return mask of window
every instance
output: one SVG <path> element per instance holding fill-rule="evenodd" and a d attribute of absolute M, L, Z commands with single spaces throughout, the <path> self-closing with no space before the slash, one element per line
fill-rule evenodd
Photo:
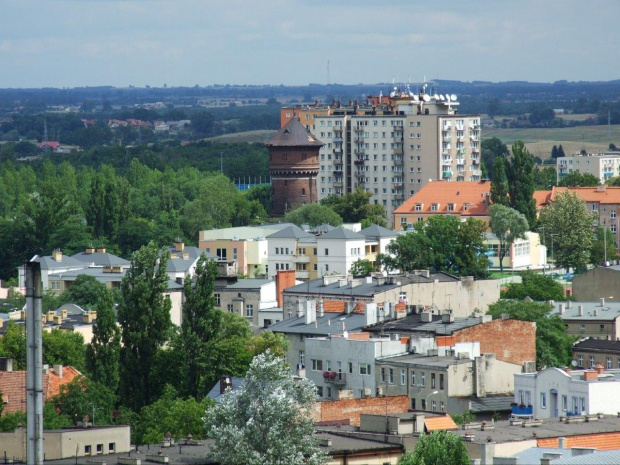
<path fill-rule="evenodd" d="M 331 361 L 327 360 L 325 364 L 325 371 L 331 371 Z"/>
<path fill-rule="evenodd" d="M 299 352 L 299 363 L 303 368 L 305 365 L 305 351 L 301 350 Z"/>
<path fill-rule="evenodd" d="M 246 316 L 249 317 L 254 317 L 253 304 L 249 304 L 247 305 L 246 306 Z"/>
<path fill-rule="evenodd" d="M 385 367 L 381 367 L 380 374 L 381 378 L 381 382 L 384 383 L 385 383 L 386 379 L 386 369 Z"/>
<path fill-rule="evenodd" d="M 359 366 L 359 374 L 362 375 L 370 375 L 371 373 L 371 368 L 370 364 L 364 363 L 360 363 Z"/>
<path fill-rule="evenodd" d="M 415 398 L 411 398 L 410 401 L 411 409 L 414 410 L 416 409 L 416 400 Z"/>
<path fill-rule="evenodd" d="M 546 393 L 541 393 L 540 402 L 540 408 L 545 409 L 546 409 Z"/>
<path fill-rule="evenodd" d="M 317 386 L 317 396 L 322 397 L 323 397 L 323 387 L 321 386 Z"/>
<path fill-rule="evenodd" d="M 604 332 L 605 328 L 605 325 L 604 324 L 600 324 L 599 326 L 599 330 L 600 332 Z"/>
<path fill-rule="evenodd" d="M 566 411 L 567 409 L 567 397 L 566 395 L 562 395 L 562 411 Z"/>
<path fill-rule="evenodd" d="M 425 386 L 425 372 L 421 372 L 421 386 Z"/>
<path fill-rule="evenodd" d="M 103 444 L 97 444 L 96 447 L 96 453 L 99 454 L 103 454 L 104 452 Z"/>
<path fill-rule="evenodd" d="M 578 398 L 574 396 L 572 398 L 572 406 L 573 412 L 574 414 L 578 414 L 579 412 Z"/>
<path fill-rule="evenodd" d="M 439 389 L 442 390 L 444 389 L 444 374 L 440 374 L 439 377 Z"/>
<path fill-rule="evenodd" d="M 443 412 L 445 411 L 445 406 L 444 401 L 441 401 L 440 404 L 440 411 Z"/>
<path fill-rule="evenodd" d="M 91 455 L 92 451 L 92 449 L 91 445 L 85 445 L 84 450 L 85 455 Z"/>
<path fill-rule="evenodd" d="M 109 453 L 115 453 L 116 448 L 115 447 L 115 443 L 109 443 L 108 448 Z"/>
<path fill-rule="evenodd" d="M 589 366 L 590 368 L 594 367 L 595 363 L 595 361 L 594 356 L 590 356 L 589 359 Z"/>
<path fill-rule="evenodd" d="M 415 207 L 415 211 L 422 211 L 422 205 L 420 204 L 416 204 Z"/>
<path fill-rule="evenodd" d="M 348 372 L 349 374 L 353 374 L 353 364 L 352 362 L 348 362 Z"/>
<path fill-rule="evenodd" d="M 614 210 L 612 210 L 610 214 L 610 217 L 613 219 L 617 218 L 616 217 L 616 211 Z"/>
<path fill-rule="evenodd" d="M 328 248 L 325 248 L 325 256 L 328 256 L 329 255 L 329 251 Z"/>
<path fill-rule="evenodd" d="M 326 397 L 329 398 L 333 397 L 332 396 L 332 391 L 331 387 L 327 387 L 327 393 Z"/>
<path fill-rule="evenodd" d="M 431 388 L 434 389 L 435 389 L 436 385 L 436 375 L 435 373 L 431 373 Z"/>
<path fill-rule="evenodd" d="M 217 248 L 216 251 L 216 255 L 221 258 L 224 259 L 228 258 L 227 257 L 227 249 L 225 248 Z"/>
<path fill-rule="evenodd" d="M 389 384 L 394 384 L 394 372 L 393 368 L 389 368 L 389 381 L 388 379 Z"/>
<path fill-rule="evenodd" d="M 406 371 L 405 369 L 401 369 L 400 374 L 400 383 L 401 385 L 405 385 L 406 383 Z"/>
<path fill-rule="evenodd" d="M 231 304 L 227 304 L 227 311 L 229 312 L 233 312 L 233 305 Z"/>
<path fill-rule="evenodd" d="M 215 305 L 219 307 L 221 302 L 220 299 L 220 294 L 214 294 L 215 301 Z"/>
<path fill-rule="evenodd" d="M 322 371 L 323 369 L 323 362 L 322 360 L 312 359 L 312 370 L 315 371 Z"/>
<path fill-rule="evenodd" d="M 305 197 L 306 195 L 306 193 L 305 188 L 302 188 L 301 193 L 302 197 Z"/>
<path fill-rule="evenodd" d="M 233 248 L 233 259 L 235 259 L 236 261 L 237 257 L 237 248 Z"/>
<path fill-rule="evenodd" d="M 437 405 L 435 400 L 433 400 L 431 404 L 431 410 L 433 411 L 437 411 Z"/>
<path fill-rule="evenodd" d="M 438 204 L 432 204 L 431 207 L 431 211 L 437 211 L 438 209 Z"/>
<path fill-rule="evenodd" d="M 578 365 L 579 367 L 583 367 L 584 366 L 583 363 L 584 362 L 583 355 L 578 355 Z M 619 361 L 619 368 L 620 366 L 620 359 Z"/>
<path fill-rule="evenodd" d="M 586 412 L 586 408 L 585 397 L 580 397 L 581 412 Z"/>
<path fill-rule="evenodd" d="M 329 266 L 327 263 L 325 266 L 325 272 L 329 272 Z"/>
<path fill-rule="evenodd" d="M 422 410 L 426 410 L 426 399 L 421 399 L 421 408 Z"/>
<path fill-rule="evenodd" d="M 412 371 L 411 374 L 411 385 L 414 386 L 415 386 L 415 371 Z M 620 364 L 620 361 L 619 362 Z"/>

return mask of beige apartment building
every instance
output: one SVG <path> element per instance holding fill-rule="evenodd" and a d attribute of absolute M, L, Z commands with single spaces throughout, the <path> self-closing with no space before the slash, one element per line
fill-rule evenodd
<path fill-rule="evenodd" d="M 460 181 L 479 181 L 481 177 L 480 156 L 480 115 L 459 115 L 456 109 L 458 102 L 446 100 L 446 96 L 429 96 L 422 91 L 418 96 L 410 92 L 379 99 L 373 107 L 336 108 L 328 115 L 314 115 L 313 133 L 326 144 L 320 150 L 320 169 L 318 177 L 318 199 L 333 195 L 343 195 L 360 188 L 373 194 L 371 202 L 384 206 L 390 219 L 394 209 L 401 205 L 405 199 L 414 194 L 431 180 Z"/>
<path fill-rule="evenodd" d="M 604 152 L 606 153 L 588 154 L 585 155 L 577 154 L 556 158 L 557 170 L 557 182 L 559 183 L 564 178 L 572 173 L 591 174 L 599 179 L 600 183 L 604 183 L 609 179 L 613 177 L 620 176 L 620 152 Z"/>

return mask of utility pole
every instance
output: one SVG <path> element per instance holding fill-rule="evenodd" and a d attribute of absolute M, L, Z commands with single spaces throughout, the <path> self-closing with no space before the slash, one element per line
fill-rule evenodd
<path fill-rule="evenodd" d="M 547 266 L 547 252 L 546 248 L 545 231 L 545 227 L 543 226 L 539 228 L 538 229 L 538 230 L 542 230 L 543 234 L 543 243 L 545 247 L 545 258 L 543 268 L 543 275 L 547 274 L 546 273 L 545 271 Z"/>

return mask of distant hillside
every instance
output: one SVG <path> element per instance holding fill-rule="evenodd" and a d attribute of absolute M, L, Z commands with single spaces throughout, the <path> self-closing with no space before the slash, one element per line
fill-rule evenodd
<path fill-rule="evenodd" d="M 256 130 L 252 131 L 249 131 L 223 135 L 205 139 L 207 141 L 225 143 L 235 143 L 239 142 L 252 143 L 266 143 L 277 131 L 275 130 Z"/>

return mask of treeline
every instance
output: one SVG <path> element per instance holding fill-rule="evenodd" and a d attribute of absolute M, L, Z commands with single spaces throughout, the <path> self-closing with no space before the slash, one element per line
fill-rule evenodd
<path fill-rule="evenodd" d="M 0 279 L 6 280 L 16 276 L 16 268 L 36 254 L 48 255 L 58 247 L 68 254 L 73 254 L 91 245 L 104 245 L 113 253 L 128 258 L 132 252 L 151 241 L 159 245 L 169 245 L 177 238 L 181 238 L 187 243 L 197 243 L 199 230 L 253 224 L 266 221 L 271 201 L 271 189 L 269 185 L 260 186 L 241 193 L 226 176 L 184 165 L 178 168 L 151 168 L 135 157 L 125 161 L 127 168 L 116 170 L 113 165 L 102 164 L 95 167 L 85 166 L 77 169 L 66 161 L 56 165 L 47 160 L 38 165 L 17 165 L 9 161 L 0 165 L 0 244 Z"/>

